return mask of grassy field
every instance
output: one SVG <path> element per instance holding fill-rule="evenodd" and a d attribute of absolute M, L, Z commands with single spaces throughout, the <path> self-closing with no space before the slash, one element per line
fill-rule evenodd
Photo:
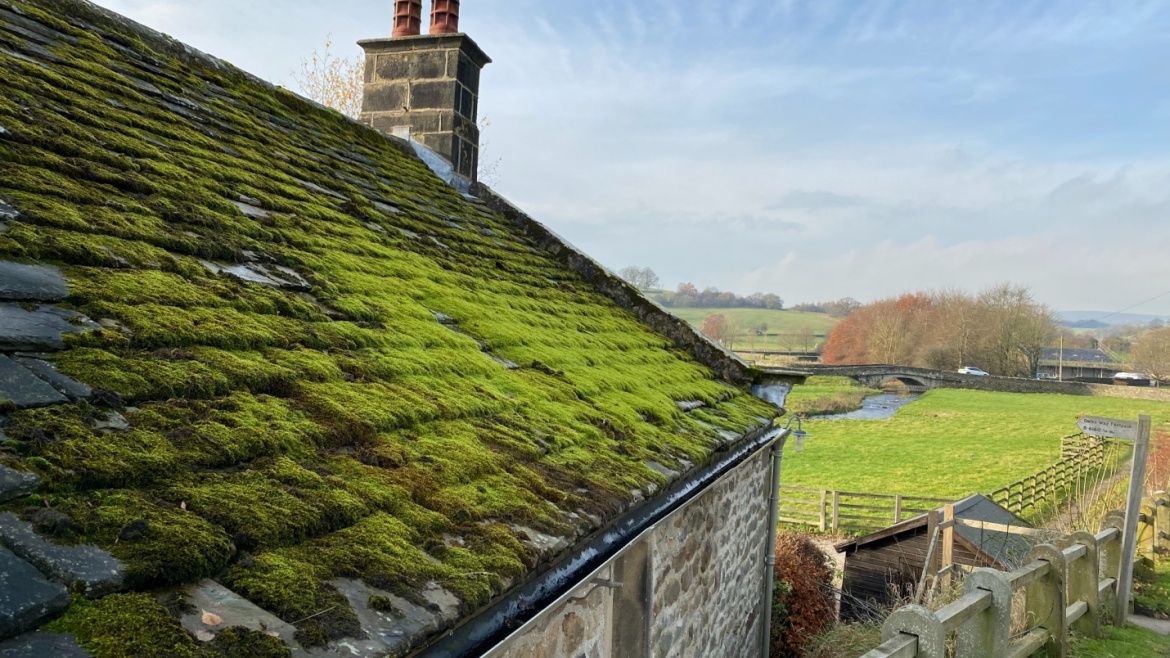
<path fill-rule="evenodd" d="M 1104 627 L 1104 637 L 1100 639 L 1074 638 L 1070 644 L 1072 658 L 1153 658 L 1170 656 L 1170 638 L 1133 626 L 1128 626 L 1124 628 Z"/>
<path fill-rule="evenodd" d="M 944 389 L 928 392 L 923 398 L 899 410 L 893 419 L 873 421 L 839 421 L 810 419 L 803 426 L 810 434 L 803 452 L 796 454 L 790 446 L 785 452 L 783 471 L 784 484 L 872 493 L 892 493 L 932 497 L 960 498 L 976 492 L 987 493 L 1049 465 L 1058 460 L 1061 437 L 1076 432 L 1075 419 L 1084 414 L 1129 418 L 1144 412 L 1153 416 L 1155 428 L 1170 428 L 1170 403 L 1091 397 L 1009 394 Z M 790 405 L 835 388 L 830 385 L 793 390 Z"/>
<path fill-rule="evenodd" d="M 825 335 L 838 321 L 824 314 L 820 314 L 790 311 L 744 308 L 670 308 L 669 311 L 696 327 L 701 328 L 705 319 L 710 315 L 718 313 L 738 322 L 740 326 L 746 328 L 766 323 L 768 327 L 767 335 L 756 338 L 755 349 L 768 350 L 796 351 L 803 348 L 792 334 L 796 334 L 806 328 L 816 335 Z M 738 351 L 751 349 L 750 338 L 746 336 L 735 344 L 734 348 Z M 818 344 L 824 339 L 817 339 Z"/>
<path fill-rule="evenodd" d="M 846 413 L 860 408 L 863 400 L 870 395 L 880 393 L 876 390 L 867 388 L 847 377 L 813 376 L 808 378 L 805 384 L 796 388 L 788 397 L 785 406 L 789 413 L 810 416 L 826 414 Z"/>

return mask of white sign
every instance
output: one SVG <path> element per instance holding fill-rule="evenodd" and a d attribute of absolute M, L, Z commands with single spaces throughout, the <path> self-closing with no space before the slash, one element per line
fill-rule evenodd
<path fill-rule="evenodd" d="M 1093 436 L 1118 438 L 1123 439 L 1136 440 L 1138 432 L 1138 422 L 1116 419 L 1086 416 L 1079 418 L 1077 424 L 1083 433 Z"/>

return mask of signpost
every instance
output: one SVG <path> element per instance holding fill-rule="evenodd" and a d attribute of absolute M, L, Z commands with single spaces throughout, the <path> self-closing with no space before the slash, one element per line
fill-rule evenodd
<path fill-rule="evenodd" d="M 1077 424 L 1081 431 L 1087 435 L 1101 437 L 1108 437 L 1131 440 L 1137 440 L 1140 421 L 1132 421 L 1086 416 L 1079 418 Z"/>
<path fill-rule="evenodd" d="M 1136 533 L 1145 479 L 1146 465 L 1148 456 L 1151 421 L 1149 416 L 1141 415 L 1136 422 L 1107 418 L 1083 417 L 1078 420 L 1078 426 L 1084 433 L 1094 436 L 1134 440 L 1135 442 L 1122 542 L 1120 571 L 1118 576 L 1115 621 L 1116 626 L 1123 626 L 1127 619 L 1131 594 L 1136 545 Z"/>

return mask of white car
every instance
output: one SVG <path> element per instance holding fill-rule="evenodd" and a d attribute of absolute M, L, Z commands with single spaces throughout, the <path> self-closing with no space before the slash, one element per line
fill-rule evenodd
<path fill-rule="evenodd" d="M 1144 380 L 1148 378 L 1147 375 L 1141 373 L 1125 372 L 1120 372 L 1114 375 L 1114 379 L 1131 380 Z"/>
<path fill-rule="evenodd" d="M 972 375 L 977 376 L 989 376 L 989 373 L 975 367 L 963 367 L 956 371 L 960 374 Z"/>

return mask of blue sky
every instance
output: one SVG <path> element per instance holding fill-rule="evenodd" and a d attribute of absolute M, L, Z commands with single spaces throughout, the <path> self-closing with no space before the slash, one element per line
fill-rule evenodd
<path fill-rule="evenodd" d="M 501 157 L 497 189 L 608 266 L 650 265 L 671 285 L 684 280 L 742 292 L 775 292 L 791 302 L 850 296 L 866 300 L 917 288 L 978 287 L 1007 280 L 1030 285 L 1038 298 L 1061 310 L 1118 310 L 1170 290 L 1170 41 L 1170 1 L 1016 1 L 652 0 L 464 0 L 462 26 L 495 60 L 484 74 L 481 110 L 492 122 L 485 135 L 489 157 Z M 315 2 L 304 0 L 99 0 L 105 5 L 275 82 L 291 85 L 291 72 L 331 34 L 344 52 L 358 54 L 355 40 L 389 35 L 390 0 Z M 1170 295 L 1135 311 L 1170 315 Z"/>

